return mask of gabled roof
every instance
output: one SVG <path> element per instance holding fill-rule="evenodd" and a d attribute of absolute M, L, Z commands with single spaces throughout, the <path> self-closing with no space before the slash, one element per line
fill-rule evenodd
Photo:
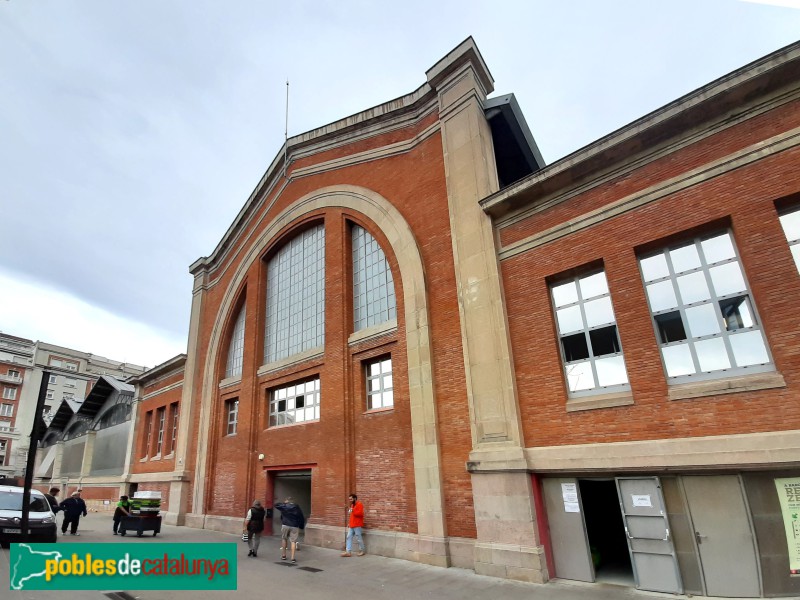
<path fill-rule="evenodd" d="M 135 387 L 131 385 L 118 380 L 108 375 L 104 375 L 99 378 L 86 398 L 81 404 L 78 414 L 93 418 L 115 390 L 121 393 L 126 393 L 133 395 Z"/>
<path fill-rule="evenodd" d="M 72 417 L 77 413 L 81 406 L 81 403 L 70 399 L 63 399 L 47 429 L 62 431 Z"/>

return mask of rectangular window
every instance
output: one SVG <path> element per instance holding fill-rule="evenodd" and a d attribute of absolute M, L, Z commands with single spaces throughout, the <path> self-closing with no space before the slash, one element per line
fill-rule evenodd
<path fill-rule="evenodd" d="M 8 372 L 8 377 L 15 379 L 20 379 L 20 371 L 11 369 L 9 369 Z"/>
<path fill-rule="evenodd" d="M 236 435 L 238 428 L 238 421 L 239 399 L 232 399 L 225 402 L 227 421 L 226 435 Z"/>
<path fill-rule="evenodd" d="M 578 396 L 625 390 L 629 389 L 626 367 L 619 338 L 609 289 L 604 270 L 556 282 L 551 288 L 551 295 L 554 307 L 565 376 L 570 395 Z"/>
<path fill-rule="evenodd" d="M 320 416 L 320 378 L 315 379 L 275 389 L 270 392 L 269 415 L 269 427 L 293 424 L 318 420 Z"/>
<path fill-rule="evenodd" d="M 13 388 L 5 387 L 2 394 L 3 399 L 7 399 L 14 400 L 16 397 L 16 388 Z"/>
<path fill-rule="evenodd" d="M 657 339 L 668 380 L 673 383 L 774 370 L 740 261 L 730 231 L 696 239 L 640 258 L 639 262 Z"/>
<path fill-rule="evenodd" d="M 5 440 L 0 440 L 0 466 L 5 466 L 5 461 L 7 452 L 8 442 Z"/>
<path fill-rule="evenodd" d="M 795 207 L 780 216 L 780 222 L 785 234 L 798 271 L 800 271 L 800 207 Z"/>
<path fill-rule="evenodd" d="M 76 379 L 72 378 L 65 377 L 64 384 L 65 387 L 75 387 L 76 385 Z"/>
<path fill-rule="evenodd" d="M 54 391 L 52 390 L 47 390 L 46 395 L 46 399 L 53 399 L 54 397 Z"/>
<path fill-rule="evenodd" d="M 166 409 L 163 407 L 158 409 L 157 414 L 157 419 L 158 429 L 156 451 L 156 456 L 160 456 L 162 453 L 164 437 L 165 423 L 165 415 Z"/>
<path fill-rule="evenodd" d="M 74 400 L 74 394 L 72 393 L 64 393 L 62 397 L 62 400 Z"/>
<path fill-rule="evenodd" d="M 362 227 L 354 225 L 352 231 L 353 287 L 354 331 L 358 331 L 367 327 L 379 324 L 396 318 L 396 304 L 393 277 L 384 253 L 377 241 L 373 236 Z"/>
<path fill-rule="evenodd" d="M 55 375 L 50 375 L 49 378 L 49 384 L 56 384 L 57 382 L 57 376 Z"/>
<path fill-rule="evenodd" d="M 12 404 L 3 404 L 1 405 L 0 406 L 0 416 L 6 417 L 10 417 L 13 416 L 13 408 L 14 408 Z"/>
<path fill-rule="evenodd" d="M 172 430 L 170 446 L 170 453 L 174 453 L 176 449 L 177 434 L 178 430 L 179 416 L 179 404 L 174 402 L 171 406 L 172 424 Z"/>
<path fill-rule="evenodd" d="M 73 371 L 77 371 L 79 366 L 75 363 L 70 362 L 66 362 L 65 361 L 64 366 L 67 370 Z"/>
<path fill-rule="evenodd" d="M 144 445 L 142 453 L 142 458 L 147 458 L 150 452 L 152 437 L 152 424 L 153 415 L 152 411 L 148 411 L 145 416 L 145 430 Z"/>
<path fill-rule="evenodd" d="M 367 362 L 365 366 L 367 397 L 367 410 L 390 407 L 393 407 L 393 389 L 392 362 L 390 357 L 384 357 L 379 359 Z"/>
<path fill-rule="evenodd" d="M 242 375 L 244 343 L 246 307 L 242 307 L 235 323 L 229 348 L 226 370 L 226 377 L 233 377 Z"/>

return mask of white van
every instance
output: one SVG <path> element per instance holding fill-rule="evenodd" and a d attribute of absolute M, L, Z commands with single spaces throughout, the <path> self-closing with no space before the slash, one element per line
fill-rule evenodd
<path fill-rule="evenodd" d="M 0 543 L 21 542 L 21 527 L 23 492 L 23 487 L 0 485 Z M 29 541 L 38 542 L 55 543 L 57 539 L 57 529 L 55 516 L 48 501 L 42 492 L 31 489 L 29 509 Z"/>

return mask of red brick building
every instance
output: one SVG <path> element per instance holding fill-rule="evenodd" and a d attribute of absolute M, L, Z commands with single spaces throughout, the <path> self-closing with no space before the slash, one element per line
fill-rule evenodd
<path fill-rule="evenodd" d="M 294 495 L 309 517 L 305 542 L 340 547 L 347 495 L 354 491 L 366 503 L 367 551 L 525 581 L 545 581 L 553 577 L 590 581 L 614 578 L 645 589 L 711 595 L 787 595 L 799 592 L 778 498 L 799 477 L 798 328 L 790 309 L 800 301 L 797 150 L 800 115 L 800 45 L 791 46 L 739 70 L 546 167 L 512 95 L 489 100 L 493 79 L 470 38 L 428 70 L 426 82 L 413 93 L 296 137 L 279 153 L 213 253 L 191 265 L 195 280 L 185 378 L 177 371 L 145 374 L 135 445 L 136 477 L 169 493 L 167 518 L 186 525 L 238 532 L 250 501 Z M 154 433 L 175 407 L 180 414 L 171 458 L 155 462 Z"/>

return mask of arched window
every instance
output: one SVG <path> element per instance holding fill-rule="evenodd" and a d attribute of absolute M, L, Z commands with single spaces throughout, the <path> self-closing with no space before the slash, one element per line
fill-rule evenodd
<path fill-rule="evenodd" d="M 124 422 L 129 419 L 130 411 L 130 406 L 126 404 L 117 404 L 104 413 L 97 422 L 94 428 L 96 430 L 102 430 Z"/>
<path fill-rule="evenodd" d="M 240 311 L 235 323 L 229 349 L 225 377 L 241 376 L 242 371 L 244 344 L 244 337 L 246 308 L 244 305 Z"/>
<path fill-rule="evenodd" d="M 89 422 L 85 421 L 78 421 L 73 424 L 65 434 L 63 439 L 66 441 L 74 439 L 84 434 L 88 431 L 89 426 Z"/>
<path fill-rule="evenodd" d="M 324 345 L 324 327 L 325 257 L 324 246 L 325 242 L 324 225 L 321 224 L 298 235 L 281 248 L 268 263 L 265 347 L 265 362 L 269 363 Z"/>
<path fill-rule="evenodd" d="M 396 309 L 395 294 L 392 274 L 383 251 L 373 236 L 362 227 L 354 225 L 352 229 L 354 332 L 396 318 Z"/>

